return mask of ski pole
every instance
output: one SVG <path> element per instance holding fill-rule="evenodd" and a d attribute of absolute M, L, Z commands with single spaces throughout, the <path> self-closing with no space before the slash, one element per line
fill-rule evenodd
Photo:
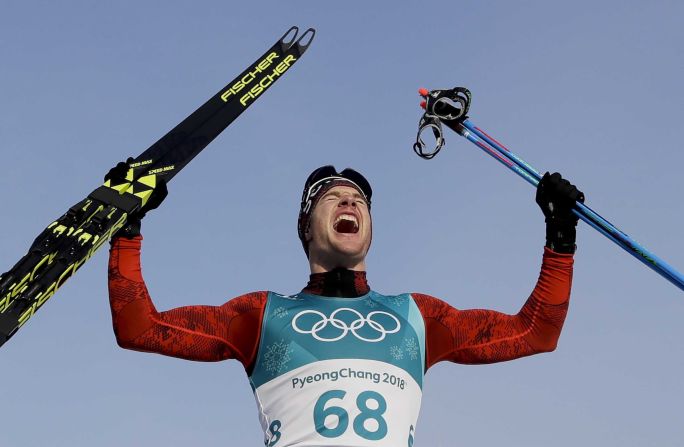
<path fill-rule="evenodd" d="M 439 123 L 443 123 L 456 132 L 505 165 L 531 184 L 536 187 L 542 177 L 539 173 L 523 160 L 470 121 L 465 115 L 468 109 L 471 97 L 468 89 L 459 88 L 449 91 L 435 91 L 431 92 L 421 89 L 419 93 L 433 103 L 426 103 L 420 104 L 426 108 L 426 113 L 422 119 L 414 151 L 425 158 L 432 158 L 443 147 L 443 140 Z M 576 202 L 574 213 L 580 218 L 616 244 L 679 288 L 684 291 L 684 276 L 659 257 L 648 250 L 583 203 Z M 424 144 L 420 137 L 423 129 L 431 126 L 438 143 L 437 148 L 428 154 L 423 151 Z M 440 113 L 436 113 L 435 109 L 441 109 Z M 453 103 L 457 104 L 461 107 L 454 107 Z"/>
<path fill-rule="evenodd" d="M 620 230 L 585 204 L 577 202 L 576 207 L 573 211 L 581 219 L 610 239 L 626 251 L 684 291 L 684 277 L 666 262 L 648 250 L 628 235 Z M 494 148 L 498 156 L 504 156 L 508 162 L 507 166 L 536 187 L 541 178 L 540 174 L 516 155 L 507 149 L 476 126 L 469 120 L 465 120 L 462 124 L 461 131 L 455 130 L 471 142 L 482 148 L 487 147 L 488 154 Z M 484 144 L 483 141 L 490 145 Z"/>

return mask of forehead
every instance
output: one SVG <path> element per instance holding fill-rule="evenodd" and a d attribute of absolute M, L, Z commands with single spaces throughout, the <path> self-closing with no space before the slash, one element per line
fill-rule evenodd
<path fill-rule="evenodd" d="M 340 185 L 336 185 L 326 191 L 324 195 L 332 194 L 337 195 L 347 194 L 356 195 L 363 197 L 363 194 L 357 190 L 354 186 Z"/>

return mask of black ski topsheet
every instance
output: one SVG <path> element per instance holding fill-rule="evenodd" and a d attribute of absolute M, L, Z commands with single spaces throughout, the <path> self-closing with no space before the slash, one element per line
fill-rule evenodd
<path fill-rule="evenodd" d="M 146 203 L 160 178 L 169 181 L 295 63 L 312 42 L 315 31 L 309 28 L 297 39 L 298 27 L 292 27 L 267 51 L 248 68 L 132 162 L 125 182 L 121 184 L 106 182 L 52 223 L 35 239 L 28 252 L 11 270 L 0 276 L 0 347 L 13 336 L 56 291 L 68 279 L 119 229 L 124 226 L 128 215 Z"/>
<path fill-rule="evenodd" d="M 145 174 L 156 173 L 168 181 L 188 163 L 294 64 L 307 49 L 315 34 L 314 29 L 308 29 L 297 39 L 298 27 L 293 27 L 253 64 L 211 98 L 204 104 L 134 160 L 136 173 Z"/>

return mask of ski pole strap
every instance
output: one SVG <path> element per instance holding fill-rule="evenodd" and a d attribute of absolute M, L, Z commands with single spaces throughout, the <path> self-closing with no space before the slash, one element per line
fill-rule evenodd
<path fill-rule="evenodd" d="M 425 89 L 420 89 L 418 93 L 426 99 L 421 105 L 426 110 L 419 122 L 417 137 L 413 147 L 414 152 L 422 158 L 427 159 L 433 158 L 441 149 L 445 142 L 441 125 L 441 121 L 450 122 L 460 122 L 466 119 L 472 97 L 470 91 L 463 87 L 454 87 L 456 88 L 445 90 L 436 90 L 428 91 Z M 431 151 L 426 150 L 426 145 L 421 137 L 423 131 L 428 128 L 431 128 L 436 141 L 435 146 Z"/>
<path fill-rule="evenodd" d="M 433 158 L 442 148 L 445 142 L 441 125 L 439 118 L 433 115 L 430 115 L 426 112 L 420 119 L 416 141 L 413 146 L 414 152 L 422 158 L 427 159 Z M 423 131 L 431 127 L 436 141 L 435 146 L 431 151 L 426 151 L 426 144 L 421 137 Z"/>

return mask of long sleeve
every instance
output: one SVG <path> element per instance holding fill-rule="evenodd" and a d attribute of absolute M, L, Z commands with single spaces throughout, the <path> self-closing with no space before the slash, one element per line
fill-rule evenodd
<path fill-rule="evenodd" d="M 421 311 L 426 325 L 427 351 L 426 369 L 443 360 L 466 364 L 479 364 L 505 361 L 544 352 L 553 351 L 556 347 L 568 309 L 573 270 L 573 255 L 556 253 L 545 247 L 540 275 L 536 286 L 517 315 L 509 315 L 489 310 L 458 310 L 442 300 L 423 294 L 412 294 Z"/>
<path fill-rule="evenodd" d="M 220 306 L 188 306 L 160 312 L 155 308 L 143 279 L 140 264 L 140 251 L 142 236 L 131 239 L 119 238 L 114 240 L 110 251 L 109 270 L 109 292 L 114 330 L 118 344 L 123 348 L 200 361 L 216 361 L 235 358 L 242 362 L 246 369 L 251 368 L 257 350 L 261 321 L 268 292 L 255 292 L 235 298 Z"/>

